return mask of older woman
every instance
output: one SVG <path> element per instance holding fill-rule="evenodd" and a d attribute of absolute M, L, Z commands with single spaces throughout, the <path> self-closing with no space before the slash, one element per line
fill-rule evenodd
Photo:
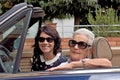
<path fill-rule="evenodd" d="M 92 45 L 94 40 L 94 36 L 95 37 L 93 33 L 87 29 L 83 28 L 81 28 L 74 32 L 73 37 L 73 39 L 69 41 L 70 53 L 71 51 L 70 55 L 70 59 L 67 61 L 69 62 L 64 65 L 62 65 L 48 69 L 49 70 L 51 71 L 56 70 L 70 69 L 77 68 L 89 68 L 104 67 L 112 67 L 112 66 L 111 62 L 107 59 L 105 58 L 100 58 L 90 59 L 86 56 L 89 56 L 92 52 L 93 48 L 92 50 Z"/>
<path fill-rule="evenodd" d="M 46 69 L 60 65 L 62 62 L 66 62 L 67 60 L 67 58 L 63 55 L 62 55 L 60 46 L 61 42 L 61 39 L 57 31 L 53 28 L 49 26 L 44 26 L 40 28 L 35 38 L 34 51 L 33 60 L 32 67 L 32 71 L 46 70 Z"/>

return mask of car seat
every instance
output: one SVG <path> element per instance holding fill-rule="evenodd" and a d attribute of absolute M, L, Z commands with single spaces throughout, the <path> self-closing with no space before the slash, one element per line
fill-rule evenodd
<path fill-rule="evenodd" d="M 110 45 L 107 40 L 106 38 L 102 37 L 96 37 L 93 43 L 93 47 L 92 45 L 93 49 L 93 52 L 91 56 L 93 58 L 106 58 L 110 60 L 112 59 L 112 51 Z"/>

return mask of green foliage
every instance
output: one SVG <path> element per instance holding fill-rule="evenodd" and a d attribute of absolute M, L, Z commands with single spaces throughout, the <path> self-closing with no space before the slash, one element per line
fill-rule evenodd
<path fill-rule="evenodd" d="M 67 17 L 76 15 L 80 15 L 82 9 L 87 7 L 88 4 L 87 3 L 88 0 L 49 0 L 48 2 L 44 0 L 43 0 L 39 1 L 39 2 L 41 6 L 45 11 L 46 15 L 46 18 L 52 19 L 55 18 L 61 18 L 62 19 Z"/>
<path fill-rule="evenodd" d="M 88 19 L 91 25 L 101 25 L 103 26 L 98 26 L 92 27 L 93 30 L 97 37 L 98 36 L 105 36 L 103 37 L 110 36 L 108 37 L 113 36 L 120 36 L 120 26 L 113 26 L 111 25 L 119 24 L 118 18 L 114 9 L 110 8 L 103 12 L 103 9 L 99 8 L 100 9 L 96 9 L 96 20 L 94 20 L 90 12 L 89 11 L 88 18 Z"/>
<path fill-rule="evenodd" d="M 46 14 L 45 19 L 50 20 L 52 20 L 54 18 L 60 18 L 58 19 L 68 18 L 72 16 L 75 16 L 73 17 L 77 16 L 76 18 L 80 16 L 82 14 L 81 11 L 82 10 L 87 9 L 88 6 L 96 6 L 96 2 L 93 1 L 95 0 L 25 0 L 26 2 L 30 4 L 35 3 L 39 3 L 42 8 L 44 9 Z M 88 17 L 88 21 L 89 21 L 91 25 L 108 25 L 119 24 L 118 17 L 116 15 L 115 9 L 114 11 L 112 8 L 108 8 L 105 12 L 102 11 L 104 10 L 100 8 L 96 8 L 96 20 L 94 20 L 90 12 L 89 11 Z M 96 33 L 94 34 L 98 34 L 95 36 L 120 36 L 120 27 L 118 26 L 100 26 L 99 28 L 95 27 L 92 27 L 92 30 Z M 4 12 L 1 9 L 0 8 L 0 13 Z M 119 31 L 115 33 L 112 32 L 115 31 Z M 75 21 L 79 20 L 80 21 L 79 19 L 75 19 Z M 12 0 L 16 2 L 18 0 Z M 85 14 L 85 13 L 86 12 L 82 13 Z M 5 1 L 7 0 L 3 0 Z"/>
<path fill-rule="evenodd" d="M 96 25 L 105 25 L 116 24 L 120 23 L 118 21 L 118 16 L 117 18 L 116 13 L 114 9 L 110 8 L 108 8 L 104 13 L 103 11 L 100 7 L 99 9 L 96 9 L 96 21 L 95 21 L 90 13 L 90 11 L 88 17 L 90 23 Z"/>
<path fill-rule="evenodd" d="M 54 18 L 65 18 L 66 16 L 64 12 L 64 8 L 63 4 L 62 4 L 58 2 L 62 0 L 52 0 L 48 2 L 42 1 L 39 2 L 41 6 L 45 11 L 46 14 L 45 19 L 52 20 Z M 59 5 L 58 6 L 58 4 L 59 4 Z"/>
<path fill-rule="evenodd" d="M 2 9 L 1 3 L 0 6 L 0 14 L 2 14 L 2 12 L 1 7 Z"/>

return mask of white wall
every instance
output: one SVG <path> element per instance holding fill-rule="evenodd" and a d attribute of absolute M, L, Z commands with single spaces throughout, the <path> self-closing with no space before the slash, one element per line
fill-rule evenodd
<path fill-rule="evenodd" d="M 38 22 L 36 23 L 28 30 L 27 34 L 27 38 L 35 38 L 36 35 L 38 30 Z"/>
<path fill-rule="evenodd" d="M 74 30 L 73 26 L 74 28 L 74 18 L 69 18 L 71 19 L 66 18 L 68 19 L 60 19 L 62 20 L 58 19 L 54 19 L 53 22 L 57 23 L 57 30 L 59 33 L 61 37 L 66 37 L 64 38 L 68 37 L 72 37 L 72 34 Z"/>
<path fill-rule="evenodd" d="M 61 19 L 63 20 L 58 19 L 54 19 L 53 22 L 57 23 L 57 30 L 60 35 L 60 37 L 64 38 L 68 38 L 67 37 L 69 38 L 72 37 L 72 34 L 74 30 L 73 31 L 74 27 L 73 29 L 74 25 L 74 18 L 69 18 L 71 19 Z M 27 33 L 27 38 L 34 38 L 36 35 L 38 27 L 38 23 L 37 23 L 33 25 L 34 26 L 30 28 Z"/>

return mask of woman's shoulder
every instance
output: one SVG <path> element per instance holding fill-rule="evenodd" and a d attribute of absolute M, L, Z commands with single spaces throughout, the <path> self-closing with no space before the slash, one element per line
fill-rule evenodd
<path fill-rule="evenodd" d="M 57 53 L 60 55 L 57 61 L 61 63 L 63 62 L 67 62 L 68 60 L 68 58 L 64 55 L 61 53 Z"/>
<path fill-rule="evenodd" d="M 67 57 L 62 53 L 57 53 L 60 54 L 59 58 L 62 59 L 67 59 L 68 61 L 68 57 Z"/>
<path fill-rule="evenodd" d="M 61 53 L 58 53 L 56 56 L 60 55 L 59 56 L 57 59 L 58 60 L 53 63 L 57 65 L 57 66 L 61 64 L 62 63 L 66 63 L 68 60 L 68 58 Z"/>

